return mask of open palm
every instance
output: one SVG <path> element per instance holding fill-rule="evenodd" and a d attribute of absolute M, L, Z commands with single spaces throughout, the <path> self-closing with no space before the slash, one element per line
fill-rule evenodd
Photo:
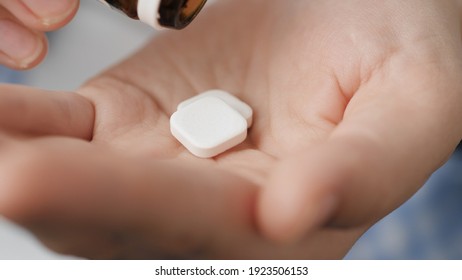
<path fill-rule="evenodd" d="M 188 30 L 162 34 L 134 56 L 90 81 L 75 93 L 57 93 L 6 85 L 0 86 L 0 153 L 0 213 L 26 226 L 54 250 L 91 258 L 341 258 L 368 227 L 410 197 L 448 156 L 461 138 L 461 128 L 456 125 L 462 113 L 458 105 L 462 98 L 457 78 L 461 71 L 458 4 L 447 1 L 363 1 L 358 8 L 358 1 L 300 1 L 228 0 L 212 5 Z M 254 109 L 254 123 L 245 142 L 213 159 L 200 159 L 192 156 L 169 133 L 169 118 L 181 101 L 203 91 L 214 88 L 224 89 L 238 96 Z"/>

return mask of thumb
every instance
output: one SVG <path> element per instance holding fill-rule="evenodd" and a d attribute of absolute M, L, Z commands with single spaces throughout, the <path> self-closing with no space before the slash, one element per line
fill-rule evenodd
<path fill-rule="evenodd" d="M 450 83 L 446 80 L 438 84 L 427 84 L 435 80 L 425 77 L 413 77 L 412 81 L 420 81 L 414 86 L 405 86 L 395 79 L 391 83 L 365 87 L 357 92 L 355 97 L 349 104 L 343 120 L 324 143 L 304 151 L 282 163 L 275 172 L 268 187 L 264 191 L 259 201 L 258 214 L 260 225 L 264 233 L 272 239 L 280 241 L 293 241 L 299 239 L 308 232 L 324 224 L 346 227 L 367 227 L 399 206 L 420 188 L 432 173 L 445 162 L 459 142 L 462 134 L 458 122 L 461 116 L 459 92 L 457 83 Z M 445 92 L 445 98 L 441 98 L 440 92 Z"/>

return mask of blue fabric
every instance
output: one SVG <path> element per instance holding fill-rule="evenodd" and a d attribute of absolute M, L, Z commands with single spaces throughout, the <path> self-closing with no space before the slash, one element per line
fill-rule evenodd
<path fill-rule="evenodd" d="M 450 259 L 462 260 L 462 152 L 459 148 L 444 166 L 437 171 L 417 194 L 406 203 L 370 229 L 357 243 L 345 259 Z"/>
<path fill-rule="evenodd" d="M 0 65 L 0 83 L 19 83 L 21 80 L 21 72 L 15 71 L 10 70 Z"/>

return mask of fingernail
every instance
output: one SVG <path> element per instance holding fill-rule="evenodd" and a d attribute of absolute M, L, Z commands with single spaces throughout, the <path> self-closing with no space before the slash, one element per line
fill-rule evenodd
<path fill-rule="evenodd" d="M 71 14 L 74 10 L 78 2 L 79 1 L 73 0 L 22 0 L 23 4 L 29 8 L 31 12 L 35 15 L 41 20 L 44 25 L 50 25 L 61 22 Z"/>
<path fill-rule="evenodd" d="M 27 66 L 36 60 L 43 50 L 43 42 L 37 35 L 17 23 L 10 20 L 0 19 L 0 39 L 0 51 L 10 58 L 13 61 L 21 68 L 27 68 Z"/>

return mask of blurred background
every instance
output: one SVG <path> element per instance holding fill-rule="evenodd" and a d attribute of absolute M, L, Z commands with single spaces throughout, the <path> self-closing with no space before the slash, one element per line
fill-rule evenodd
<path fill-rule="evenodd" d="M 433 175 L 421 191 L 408 202 L 377 224 L 362 237 L 345 259 L 462 259 L 462 153 L 457 151 L 447 164 Z M 73 22 L 61 30 L 50 34 L 50 53 L 45 62 L 33 70 L 21 73 L 8 70 L 0 67 L 0 82 L 19 83 L 54 90 L 73 90 L 89 78 L 115 63 L 142 46 L 150 38 L 155 35 L 155 31 L 141 23 L 129 19 L 105 7 L 96 1 L 82 1 L 81 8 Z M 0 259 L 66 259 L 72 257 L 57 255 L 47 250 L 27 232 L 0 217 Z"/>

